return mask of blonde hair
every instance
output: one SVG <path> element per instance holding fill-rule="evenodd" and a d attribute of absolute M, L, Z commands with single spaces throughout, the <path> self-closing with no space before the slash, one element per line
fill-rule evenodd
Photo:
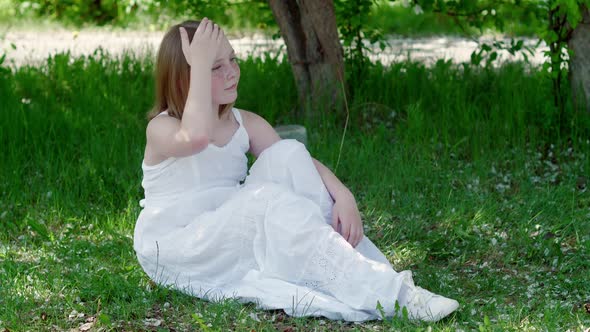
<path fill-rule="evenodd" d="M 182 51 L 181 40 L 179 28 L 184 27 L 191 43 L 195 32 L 201 21 L 187 20 L 170 28 L 163 38 L 158 51 L 155 72 L 155 104 L 147 115 L 149 121 L 162 112 L 167 111 L 169 115 L 181 120 L 188 93 L 190 81 L 190 67 L 187 62 Z M 234 103 L 220 105 L 218 115 L 221 116 L 233 107 Z"/>

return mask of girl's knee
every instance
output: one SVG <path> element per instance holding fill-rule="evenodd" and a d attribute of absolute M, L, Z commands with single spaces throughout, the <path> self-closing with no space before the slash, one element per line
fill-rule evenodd
<path fill-rule="evenodd" d="M 311 157 L 304 144 L 292 139 L 278 141 L 264 150 L 259 156 L 250 169 L 248 177 L 246 179 L 246 183 L 258 183 L 271 182 L 278 183 L 294 190 L 297 182 L 300 181 L 310 182 L 304 179 L 312 176 L 312 172 L 316 172 Z"/>
<path fill-rule="evenodd" d="M 275 154 L 284 155 L 289 155 L 298 150 L 304 150 L 307 152 L 305 145 L 294 139 L 283 139 L 285 140 L 280 140 L 276 142 L 272 145 L 263 151 L 260 156 L 261 157 L 266 154 L 270 154 L 277 155 Z"/>

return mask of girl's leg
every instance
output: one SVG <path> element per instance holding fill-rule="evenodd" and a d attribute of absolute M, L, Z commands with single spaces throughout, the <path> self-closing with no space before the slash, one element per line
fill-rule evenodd
<path fill-rule="evenodd" d="M 245 183 L 250 184 L 274 183 L 285 187 L 297 194 L 307 198 L 318 205 L 326 223 L 332 224 L 332 210 L 334 202 L 323 182 L 314 164 L 311 156 L 304 145 L 295 140 L 281 140 L 263 151 L 251 168 Z M 391 265 L 383 254 L 368 238 L 364 237 L 355 249 L 364 256 L 372 260 Z"/>
<path fill-rule="evenodd" d="M 293 139 L 288 139 L 277 142 L 262 152 L 259 157 L 250 169 L 249 174 L 246 180 L 245 184 L 261 183 L 270 182 L 282 185 L 288 188 L 297 194 L 303 196 L 316 203 L 320 208 L 324 217 L 329 224 L 331 220 L 333 200 L 323 182 L 315 166 L 309 153 L 303 144 Z"/>
<path fill-rule="evenodd" d="M 251 168 L 245 184 L 250 185 L 272 183 L 279 185 L 272 197 L 264 224 L 264 234 L 276 234 L 265 238 L 265 251 L 256 256 L 263 259 L 266 272 L 281 279 L 293 280 L 298 283 L 327 292 L 356 309 L 374 311 L 378 301 L 388 315 L 393 314 L 395 301 L 407 307 L 415 318 L 439 318 L 453 310 L 456 302 L 430 293 L 414 286 L 410 272 L 406 271 L 399 273 L 393 270 L 385 256 L 365 237 L 357 247 L 353 248 L 337 233 L 330 226 L 333 201 L 304 145 L 294 140 L 281 140 L 265 150 Z M 324 223 L 317 224 L 316 213 L 323 215 Z M 281 194 L 281 188 L 286 188 L 289 192 Z M 296 236 L 285 236 L 293 232 Z M 433 312 L 424 314 L 424 310 Z M 297 266 L 301 262 L 305 266 Z"/>
<path fill-rule="evenodd" d="M 266 183 L 246 185 L 245 191 L 252 193 L 250 200 L 260 202 L 267 202 L 264 215 L 256 219 L 256 235 L 253 245 L 254 256 L 263 280 L 283 280 L 331 295 L 343 303 L 354 309 L 370 313 L 375 317 L 380 317 L 379 304 L 387 316 L 396 315 L 395 304 L 397 300 L 402 307 L 407 307 L 411 318 L 430 320 L 438 320 L 456 309 L 456 302 L 433 294 L 414 286 L 410 271 L 397 272 L 389 265 L 367 258 L 352 247 L 337 233 L 323 221 L 318 206 L 312 201 L 288 190 L 284 186 Z"/>

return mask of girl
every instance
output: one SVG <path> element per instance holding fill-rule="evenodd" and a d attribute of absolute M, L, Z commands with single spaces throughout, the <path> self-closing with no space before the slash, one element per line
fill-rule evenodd
<path fill-rule="evenodd" d="M 147 142 L 142 166 L 145 197 L 140 203 L 143 208 L 136 223 L 134 238 L 134 248 L 142 268 L 156 282 L 208 300 L 218 300 L 229 297 L 256 302 L 261 309 L 282 309 L 292 316 L 312 315 L 354 322 L 396 315 L 396 302 L 407 309 L 410 319 L 438 321 L 459 307 L 456 301 L 434 294 L 414 285 L 409 271 L 395 272 L 381 252 L 364 236 L 359 212 L 354 197 L 329 169 L 311 157 L 303 145 L 293 140 L 282 140 L 268 123 L 256 114 L 234 108 L 240 74 L 234 51 L 223 32 L 216 24 L 205 18 L 201 22 L 187 21 L 172 27 L 163 38 L 158 54 L 156 69 L 156 104 L 147 127 Z M 247 152 L 258 158 L 247 174 Z"/>

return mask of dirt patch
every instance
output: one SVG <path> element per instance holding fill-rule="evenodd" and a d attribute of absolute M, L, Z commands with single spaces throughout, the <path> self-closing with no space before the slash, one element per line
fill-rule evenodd
<path fill-rule="evenodd" d="M 7 53 L 7 62 L 17 66 L 25 64 L 33 64 L 44 60 L 50 55 L 69 51 L 73 56 L 88 55 L 100 48 L 113 55 L 119 55 L 128 52 L 139 55 L 148 55 L 153 56 L 165 32 L 127 31 L 87 30 L 77 31 L 55 30 L 53 31 L 7 31 L 2 41 L 2 50 Z M 409 38 L 397 38 L 393 37 L 388 40 L 389 45 L 383 52 L 376 47 L 374 54 L 370 56 L 372 60 L 379 60 L 386 64 L 395 61 L 403 61 L 409 58 L 431 64 L 440 59 L 449 59 L 456 63 L 469 61 L 471 54 L 477 47 L 477 43 L 469 39 L 453 37 Z M 260 35 L 243 37 L 230 37 L 230 41 L 239 57 L 244 57 L 250 54 L 258 55 L 268 52 L 272 54 L 285 53 L 286 49 L 282 40 L 276 40 Z M 543 52 L 547 48 L 541 46 L 528 58 L 532 64 L 538 65 L 544 62 Z M 498 58 L 502 61 L 509 61 L 522 60 L 522 55 L 511 56 L 508 52 L 500 52 Z M 531 46 L 535 45 L 536 40 L 526 40 L 525 45 Z"/>

